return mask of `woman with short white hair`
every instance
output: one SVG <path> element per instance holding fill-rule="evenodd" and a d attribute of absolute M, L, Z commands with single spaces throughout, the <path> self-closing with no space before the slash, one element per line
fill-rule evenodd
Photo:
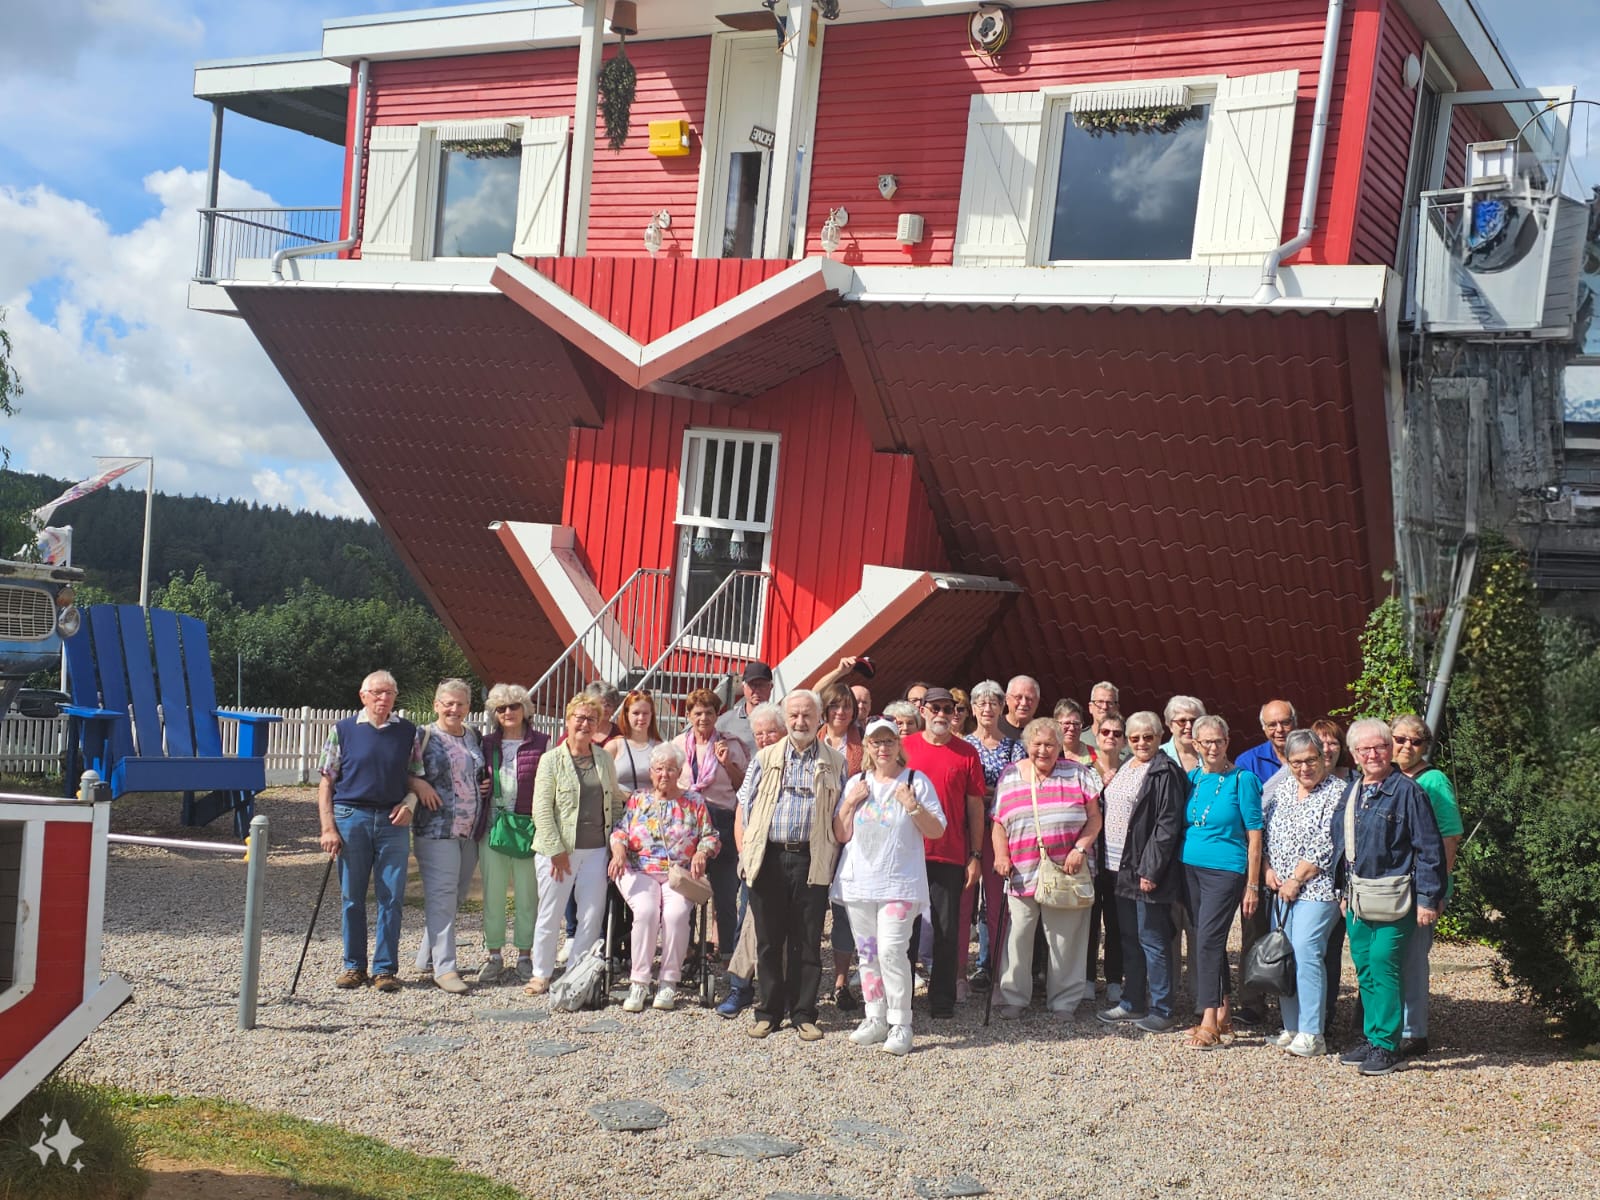
<path fill-rule="evenodd" d="M 1193 728 L 1196 721 L 1207 714 L 1204 705 L 1197 697 L 1179 694 L 1170 698 L 1163 712 L 1163 720 L 1171 736 L 1160 749 L 1180 765 L 1187 774 L 1199 765 L 1199 755 L 1193 741 Z"/>
<path fill-rule="evenodd" d="M 679 779 L 686 760 L 683 750 L 673 742 L 655 746 L 650 755 L 651 789 L 634 791 L 610 835 L 609 878 L 616 882 L 633 915 L 631 947 L 631 988 L 622 1008 L 629 1012 L 642 1012 L 647 998 L 658 941 L 661 949 L 659 985 L 652 1007 L 666 1012 L 675 1008 L 682 966 L 689 944 L 694 901 L 670 883 L 674 867 L 696 880 L 704 879 L 708 859 L 718 856 L 721 842 L 704 800 L 697 792 L 684 790 Z"/>
<path fill-rule="evenodd" d="M 462 679 L 447 679 L 437 686 L 433 706 L 436 720 L 419 730 L 424 776 L 439 795 L 438 808 L 421 808 L 413 822 L 413 846 L 424 894 L 425 930 L 415 958 L 418 971 L 431 971 L 436 985 L 448 993 L 459 994 L 468 990 L 456 966 L 456 918 L 478 860 L 476 836 L 485 807 L 478 780 L 485 762 L 478 734 L 464 723 L 471 704 L 471 687 Z"/>
<path fill-rule="evenodd" d="M 529 718 L 529 695 L 520 684 L 497 683 L 490 689 L 485 704 L 496 726 L 483 740 L 489 792 L 478 834 L 480 870 L 483 884 L 483 928 L 488 957 L 477 978 L 480 983 L 495 982 L 504 970 L 502 951 L 506 936 L 508 886 L 514 896 L 513 943 L 518 952 L 516 974 L 523 982 L 533 978 L 531 953 L 539 900 L 537 873 L 532 851 L 533 791 L 538 768 L 550 741 L 547 735 L 534 729 Z"/>

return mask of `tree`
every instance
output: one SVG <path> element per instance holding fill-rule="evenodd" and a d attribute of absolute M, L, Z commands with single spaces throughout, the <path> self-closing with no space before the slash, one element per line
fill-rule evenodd
<path fill-rule="evenodd" d="M 7 416 L 15 415 L 14 401 L 24 393 L 20 377 L 12 364 L 13 344 L 4 324 L 7 310 L 0 308 L 0 415 Z M 34 542 L 31 526 L 24 521 L 22 508 L 14 505 L 13 498 L 8 495 L 0 503 L 0 557 L 6 557 L 16 552 L 11 548 L 29 546 Z M 0 468 L 9 463 L 9 447 L 0 444 Z"/>

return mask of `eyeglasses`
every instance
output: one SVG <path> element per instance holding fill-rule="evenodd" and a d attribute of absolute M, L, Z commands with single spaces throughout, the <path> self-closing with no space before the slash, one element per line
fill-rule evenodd
<path fill-rule="evenodd" d="M 1320 757 L 1310 758 L 1294 759 L 1288 760 L 1287 765 L 1292 769 L 1297 769 L 1312 768 L 1324 763 L 1326 760 Z"/>
<path fill-rule="evenodd" d="M 1396 745 L 1402 745 L 1416 747 L 1422 747 L 1428 745 L 1428 739 L 1421 737 L 1414 737 L 1403 735 L 1395 734 L 1392 739 Z"/>
<path fill-rule="evenodd" d="M 959 712 L 964 712 L 968 711 L 968 705 L 957 704 L 954 711 Z"/>
<path fill-rule="evenodd" d="M 1292 729 L 1294 722 L 1290 719 L 1288 719 L 1262 722 L 1265 729 L 1275 729 L 1279 728 Z"/>
<path fill-rule="evenodd" d="M 1197 745 L 1210 749 L 1224 747 L 1228 744 L 1226 739 L 1197 739 Z"/>
<path fill-rule="evenodd" d="M 935 702 L 924 706 L 926 711 L 936 714 L 949 715 L 953 714 L 955 710 L 955 705 L 947 702 Z"/>
<path fill-rule="evenodd" d="M 1063 717 L 1058 722 L 1063 728 L 1068 727 L 1076 728 L 1081 730 L 1083 726 L 1083 722 L 1079 719 L 1075 717 Z"/>
<path fill-rule="evenodd" d="M 1391 752 L 1391 747 L 1387 744 L 1380 744 L 1378 745 L 1359 747 L 1355 748 L 1354 754 L 1359 757 L 1367 757 Z"/>
<path fill-rule="evenodd" d="M 839 701 L 828 706 L 828 711 L 831 712 L 852 710 L 855 706 L 853 702 Z"/>
<path fill-rule="evenodd" d="M 1193 717 L 1180 717 L 1171 719 L 1168 726 L 1182 726 L 1187 727 L 1192 726 L 1197 718 Z"/>
<path fill-rule="evenodd" d="M 1122 738 L 1124 735 L 1124 730 L 1120 729 L 1103 728 L 1099 731 L 1100 735 L 1112 738 Z"/>
<path fill-rule="evenodd" d="M 592 714 L 586 713 L 578 713 L 573 715 L 569 719 L 576 724 L 595 724 L 597 719 Z"/>
<path fill-rule="evenodd" d="M 509 703 L 495 706 L 494 711 L 497 714 L 513 711 L 521 710 L 523 706 L 519 703 Z"/>

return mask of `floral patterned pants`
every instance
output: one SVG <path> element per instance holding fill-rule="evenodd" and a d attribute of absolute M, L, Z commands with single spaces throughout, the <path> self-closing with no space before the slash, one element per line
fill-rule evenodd
<path fill-rule="evenodd" d="M 887 1020 L 890 1025 L 911 1025 L 914 981 L 909 953 L 910 936 L 917 912 L 911 901 L 847 901 L 846 905 L 859 961 L 861 990 L 867 1017 Z"/>

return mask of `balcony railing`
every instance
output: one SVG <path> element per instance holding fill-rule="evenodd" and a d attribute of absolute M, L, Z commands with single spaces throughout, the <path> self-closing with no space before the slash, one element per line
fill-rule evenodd
<path fill-rule="evenodd" d="M 341 209 L 337 207 L 299 207 L 270 209 L 201 209 L 199 246 L 195 280 L 208 283 L 236 277 L 235 267 L 239 259 L 269 259 L 280 249 L 334 241 L 339 238 Z M 311 257 L 333 257 L 331 253 Z"/>

